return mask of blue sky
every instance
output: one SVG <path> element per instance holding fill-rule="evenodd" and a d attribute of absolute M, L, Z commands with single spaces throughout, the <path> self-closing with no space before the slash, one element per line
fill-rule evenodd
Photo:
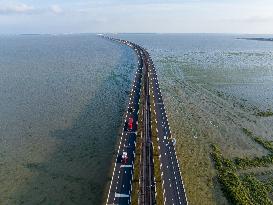
<path fill-rule="evenodd" d="M 104 32 L 147 32 L 170 33 L 256 33 L 269 33 L 273 34 L 273 0 L 168 0 L 139 0 L 135 1 L 131 0 L 54 0 L 0 0 L 0 33 L 67 33 Z"/>

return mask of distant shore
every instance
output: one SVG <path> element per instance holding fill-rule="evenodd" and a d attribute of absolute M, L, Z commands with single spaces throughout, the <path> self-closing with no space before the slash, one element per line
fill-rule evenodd
<path fill-rule="evenodd" d="M 236 39 L 250 40 L 263 41 L 273 41 L 273 38 L 238 38 Z"/>

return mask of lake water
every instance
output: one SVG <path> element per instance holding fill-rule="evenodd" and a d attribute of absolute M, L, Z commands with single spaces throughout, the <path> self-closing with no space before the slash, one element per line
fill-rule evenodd
<path fill-rule="evenodd" d="M 136 67 L 137 59 L 133 51 L 128 48 L 105 40 L 94 35 L 63 35 L 57 36 L 46 35 L 42 36 L 0 36 L 0 185 L 0 204 L 100 204 L 104 193 L 106 184 L 109 180 L 109 174 L 117 137 L 121 127 L 128 94 Z"/>
<path fill-rule="evenodd" d="M 44 35 L 0 36 L 0 204 L 101 204 L 111 176 L 111 165 L 115 149 L 115 144 L 122 125 L 122 118 L 125 110 L 132 79 L 137 65 L 137 59 L 132 49 L 111 42 L 91 34 L 89 35 Z M 186 136 L 178 140 L 178 149 L 188 161 L 182 163 L 186 172 L 185 178 L 189 198 L 196 198 L 196 203 L 204 201 L 213 204 L 207 197 L 211 197 L 211 192 L 206 187 L 206 179 L 201 177 L 210 171 L 202 169 L 201 163 L 206 152 L 200 154 L 199 150 L 207 141 L 202 141 L 198 126 L 203 124 L 199 121 L 190 121 L 192 116 L 187 109 L 199 98 L 194 98 L 195 93 L 200 93 L 199 86 L 218 90 L 231 95 L 261 109 L 273 109 L 273 43 L 238 39 L 236 38 L 249 36 L 237 35 L 192 34 L 121 34 L 112 36 L 134 41 L 148 49 L 156 65 L 172 129 L 177 136 Z M 214 113 L 213 103 L 205 103 L 196 107 L 213 111 L 209 115 L 203 114 L 204 121 L 214 116 L 214 125 L 219 124 L 227 115 L 224 111 L 221 117 Z M 184 104 L 186 94 L 181 92 L 184 88 L 192 98 L 188 105 Z M 200 173 L 194 174 L 193 170 L 199 170 L 193 164 L 200 161 Z M 198 87 L 184 85 L 182 81 L 189 82 Z M 181 129 L 188 124 L 190 131 Z M 238 142 L 229 136 L 221 139 L 228 139 Z M 200 139 L 197 145 L 191 143 L 197 143 L 193 139 Z M 201 129 L 208 129 L 207 123 Z M 187 186 L 190 181 L 193 187 Z M 199 190 L 196 190 L 195 181 Z M 206 95 L 208 102 L 210 97 Z M 197 110 L 196 115 L 201 113 Z"/>

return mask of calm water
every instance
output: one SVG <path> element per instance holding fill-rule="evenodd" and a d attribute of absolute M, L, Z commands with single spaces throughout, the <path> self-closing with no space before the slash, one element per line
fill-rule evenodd
<path fill-rule="evenodd" d="M 159 77 L 162 72 L 159 70 L 165 70 L 164 66 L 169 66 L 181 71 L 178 75 L 181 75 L 184 79 L 192 81 L 199 84 L 205 84 L 249 101 L 249 102 L 261 107 L 262 109 L 273 108 L 273 42 L 252 41 L 248 40 L 236 39 L 243 37 L 271 37 L 273 36 L 253 35 L 238 35 L 194 34 L 136 34 L 132 35 L 120 34 L 119 37 L 128 39 L 136 42 L 147 48 L 150 52 L 159 71 Z"/>
<path fill-rule="evenodd" d="M 122 123 L 122 116 L 126 107 L 128 93 L 136 66 L 136 58 L 133 52 L 129 48 L 109 42 L 94 35 L 85 35 L 53 36 L 0 36 L 0 43 L 0 185 L 0 204 L 100 204 L 103 197 L 105 186 L 109 179 L 108 175 L 114 150 L 115 143 Z"/>
<path fill-rule="evenodd" d="M 126 107 L 127 98 L 136 65 L 137 60 L 134 54 L 130 49 L 99 38 L 94 35 L 71 35 L 51 36 L 0 36 L 0 43 L 0 185 L 0 204 L 100 204 L 107 183 L 116 140 L 122 123 L 122 116 Z M 247 100 L 251 103 L 266 109 L 273 108 L 273 42 L 239 40 L 235 38 L 246 36 L 225 35 L 189 34 L 118 34 L 120 38 L 131 40 L 144 46 L 149 50 L 158 69 L 159 78 L 164 88 L 163 74 L 164 80 L 168 80 L 168 71 L 196 84 L 207 85 Z"/>

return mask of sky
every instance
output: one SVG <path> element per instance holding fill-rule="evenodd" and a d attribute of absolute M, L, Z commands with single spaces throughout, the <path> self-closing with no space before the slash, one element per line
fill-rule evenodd
<path fill-rule="evenodd" d="M 164 0 L 70 0 L 0 0 L 0 34 L 41 33 L 107 33 L 119 33 L 123 32 L 130 33 L 214 33 L 238 33 L 261 34 L 273 34 L 273 0 Z"/>

